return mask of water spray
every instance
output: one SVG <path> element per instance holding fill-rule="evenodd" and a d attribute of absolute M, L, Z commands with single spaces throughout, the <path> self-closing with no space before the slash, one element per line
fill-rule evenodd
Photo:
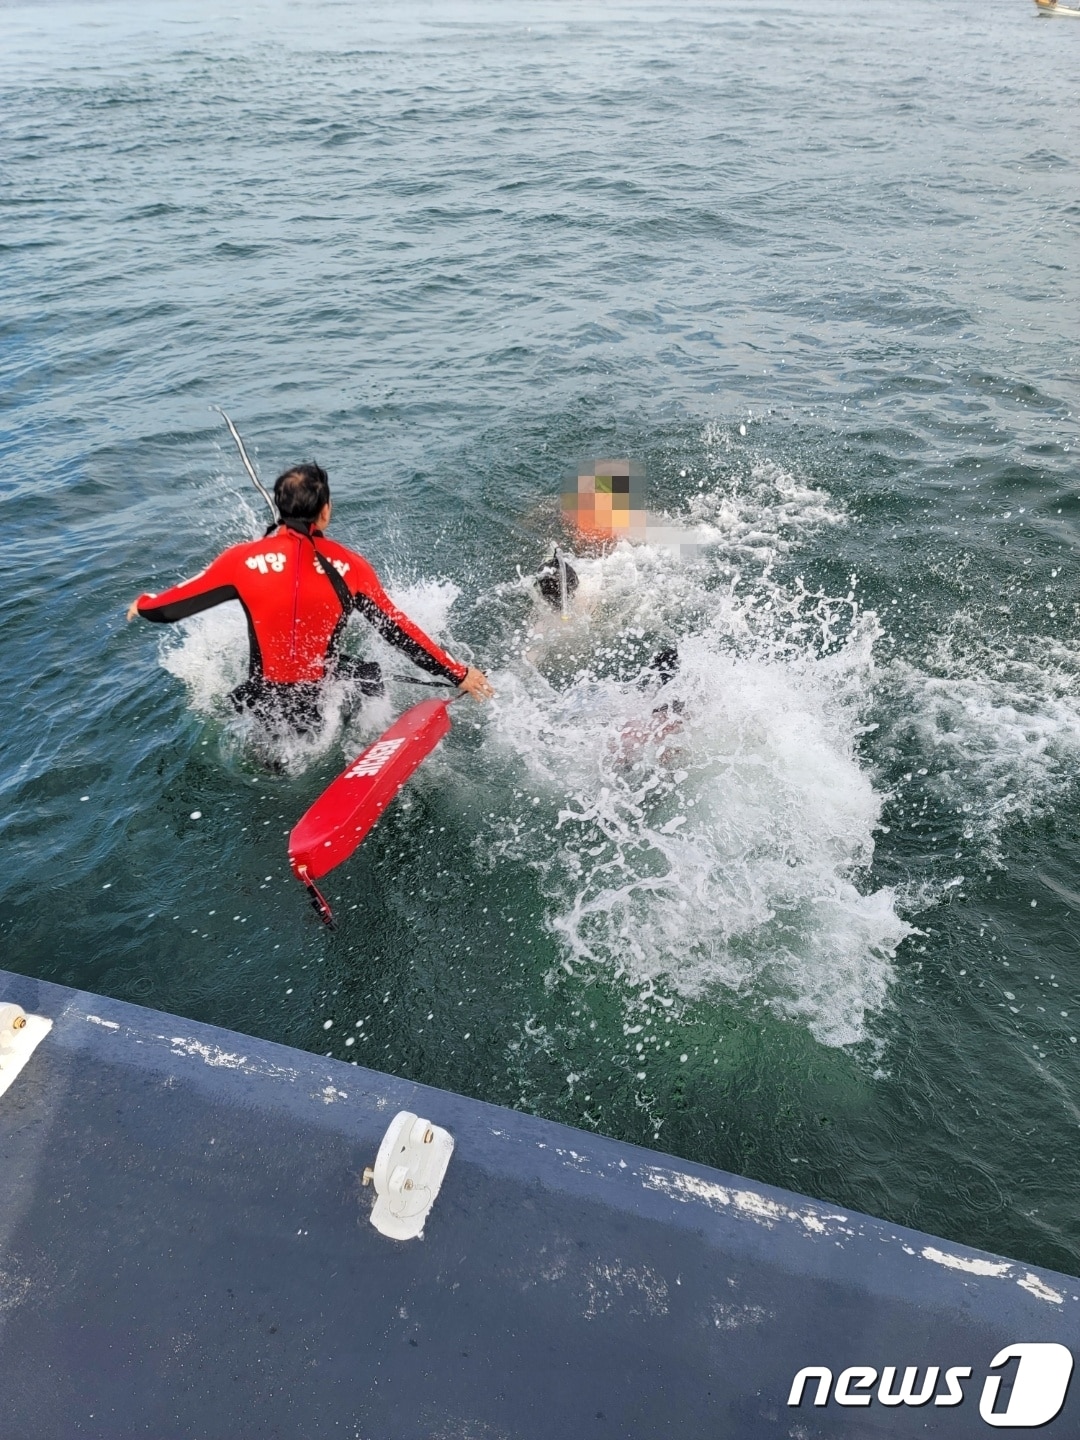
<path fill-rule="evenodd" d="M 562 620 L 566 622 L 570 620 L 569 607 L 569 601 L 566 562 L 556 545 L 554 555 L 558 568 L 559 579 L 560 611 Z"/>

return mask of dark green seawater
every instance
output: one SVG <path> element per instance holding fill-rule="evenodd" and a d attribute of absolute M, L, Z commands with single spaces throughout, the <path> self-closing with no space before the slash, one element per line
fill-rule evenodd
<path fill-rule="evenodd" d="M 1079 23 L 1041 20 L 1027 0 L 666 4 L 137 4 L 0 4 L 0 376 L 2 380 L 2 961 L 7 967 L 323 1052 L 647 1144 L 1044 1265 L 1080 1271 L 1080 877 L 1080 601 L 1076 573 Z M 421 692 L 397 683 L 384 706 L 342 721 L 271 773 L 223 698 L 243 669 L 244 629 L 233 605 L 165 633 L 122 619 L 130 598 L 185 576 L 264 519 L 210 403 L 230 409 L 266 476 L 313 454 L 331 470 L 337 536 L 367 553 L 410 614 L 493 676 L 497 702 L 455 706 L 454 732 L 353 860 L 326 882 L 341 929 L 324 933 L 287 870 L 286 831 L 347 758 Z M 580 558 L 581 606 L 567 626 L 541 614 L 526 580 L 560 534 L 554 499 L 565 467 L 604 454 L 641 460 L 653 513 L 695 537 L 695 549 L 656 544 Z M 648 722 L 656 684 L 638 682 L 650 653 L 676 640 L 685 720 L 666 757 L 625 753 L 624 731 Z M 380 653 L 356 621 L 353 648 Z"/>

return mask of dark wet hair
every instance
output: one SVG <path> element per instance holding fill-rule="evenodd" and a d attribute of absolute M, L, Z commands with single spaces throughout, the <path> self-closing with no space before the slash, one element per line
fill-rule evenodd
<path fill-rule="evenodd" d="M 278 477 L 274 486 L 274 500 L 281 518 L 306 521 L 315 521 L 330 498 L 327 472 L 315 462 L 308 462 L 293 467 Z"/>
<path fill-rule="evenodd" d="M 679 662 L 678 650 L 674 645 L 658 651 L 649 661 L 649 669 L 658 674 L 662 684 L 668 683 L 674 676 L 678 670 Z"/>
<path fill-rule="evenodd" d="M 550 560 L 544 563 L 534 580 L 542 597 L 556 609 L 562 605 L 562 593 L 558 552 L 556 551 Z M 576 572 L 563 560 L 567 597 L 572 596 L 578 587 L 579 581 Z"/>

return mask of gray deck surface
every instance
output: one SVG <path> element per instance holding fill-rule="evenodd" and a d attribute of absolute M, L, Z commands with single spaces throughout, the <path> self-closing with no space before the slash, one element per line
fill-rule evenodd
<path fill-rule="evenodd" d="M 991 1358 L 1008 1343 L 1058 1341 L 1080 1354 L 1080 1281 L 1007 1261 L 717 1171 L 263 1041 L 0 972 L 0 995 L 56 1022 L 0 1106 L 0 1438 L 55 1440 L 73 1436 L 301 1440 L 575 1440 L 579 1437 L 767 1437 L 990 1436 L 978 1402 Z M 457 1149 L 422 1239 L 403 1243 L 381 1237 L 367 1221 L 374 1193 L 359 1182 L 397 1110 L 413 1110 L 452 1132 Z M 793 1375 L 806 1365 L 855 1366 L 972 1366 L 959 1406 L 813 1406 L 813 1384 L 799 1408 L 787 1405 Z M 1039 1434 L 1080 1435 L 1076 1380 L 1060 1413 Z"/>

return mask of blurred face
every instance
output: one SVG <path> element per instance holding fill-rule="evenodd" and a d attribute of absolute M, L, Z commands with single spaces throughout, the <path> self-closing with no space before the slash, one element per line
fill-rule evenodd
<path fill-rule="evenodd" d="M 644 470 L 639 464 L 626 460 L 600 460 L 579 465 L 575 487 L 564 489 L 561 499 L 563 513 L 567 520 L 586 535 L 620 538 L 645 531 Z"/>

